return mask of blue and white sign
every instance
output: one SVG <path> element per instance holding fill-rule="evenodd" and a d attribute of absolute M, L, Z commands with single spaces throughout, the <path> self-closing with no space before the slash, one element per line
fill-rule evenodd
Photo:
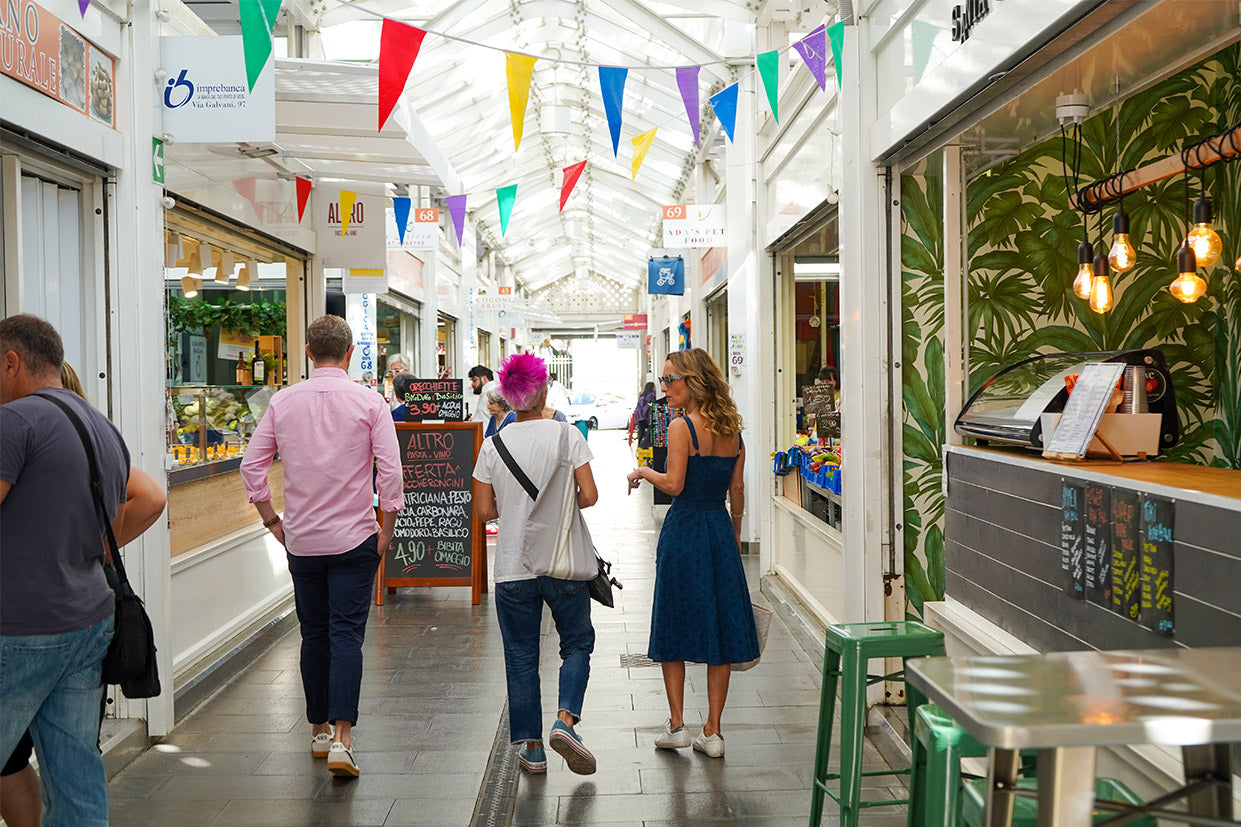
<path fill-rule="evenodd" d="M 367 293 L 346 294 L 346 317 L 354 336 L 354 349 L 348 373 L 350 379 L 366 387 L 376 388 L 378 383 L 376 359 L 378 355 L 376 329 L 377 325 L 375 296 Z"/>
<path fill-rule="evenodd" d="M 241 36 L 212 37 L 202 36 L 168 36 L 161 38 L 161 67 L 166 74 L 160 94 L 163 123 L 161 132 L 171 134 L 176 143 L 233 142 L 272 142 L 276 137 L 275 115 L 274 72 L 263 72 L 250 92 L 248 88 L 243 45 Z"/>
<path fill-rule="evenodd" d="M 673 258 L 649 258 L 648 263 L 648 294 L 684 295 L 685 276 L 684 261 L 680 256 Z"/>

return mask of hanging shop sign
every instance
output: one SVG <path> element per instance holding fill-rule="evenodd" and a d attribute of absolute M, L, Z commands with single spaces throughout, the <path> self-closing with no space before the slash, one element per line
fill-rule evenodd
<path fill-rule="evenodd" d="M 15 79 L 111 128 L 115 128 L 114 60 L 46 9 L 30 0 L 5 0 L 0 6 L 0 72 Z"/>
<path fill-rule="evenodd" d="M 701 259 L 701 283 L 705 285 L 709 283 L 722 283 L 727 278 L 727 246 L 716 246 L 709 249 L 704 253 Z"/>
<path fill-rule="evenodd" d="M 377 328 L 375 296 L 369 294 L 346 294 L 346 318 L 354 335 L 354 348 L 348 372 L 349 378 L 365 387 L 377 388 L 377 369 L 376 365 L 377 345 L 376 326 Z"/>
<path fill-rule="evenodd" d="M 954 42 L 965 42 L 970 36 L 971 31 L 974 26 L 991 13 L 991 0 L 966 0 L 966 2 L 954 6 L 951 17 L 952 21 L 951 35 Z"/>
<path fill-rule="evenodd" d="M 172 135 L 178 143 L 270 142 L 276 140 L 275 115 L 274 72 L 267 72 L 259 76 L 252 90 L 248 86 L 242 37 L 161 36 L 161 64 L 167 76 L 160 94 L 164 132 Z"/>
<path fill-rule="evenodd" d="M 388 278 L 384 269 L 366 269 L 348 268 L 342 278 L 342 290 L 345 294 L 360 293 L 368 293 L 374 295 L 388 293 Z"/>
<path fill-rule="evenodd" d="M 387 249 L 417 252 L 433 252 L 438 249 L 440 237 L 439 212 L 438 208 L 410 208 L 406 217 L 406 226 L 403 236 L 398 230 L 396 212 L 390 208 L 386 211 L 385 233 Z"/>
<path fill-rule="evenodd" d="M 386 248 L 383 236 L 384 207 L 382 196 L 331 189 L 323 187 L 316 190 L 315 223 L 319 256 L 324 267 L 339 268 L 382 269 L 386 264 Z"/>
<path fill-rule="evenodd" d="M 726 244 L 726 210 L 723 204 L 711 205 L 676 205 L 662 207 L 663 231 L 663 246 L 667 248 L 708 248 Z"/>
<path fill-rule="evenodd" d="M 646 314 L 626 314 L 623 318 L 623 329 L 627 331 L 639 331 L 648 329 L 648 318 Z"/>
<path fill-rule="evenodd" d="M 510 310 L 513 303 L 513 297 L 511 293 L 503 294 L 487 289 L 480 289 L 474 297 L 474 305 L 476 310 L 480 312 L 497 312 Z"/>
<path fill-rule="evenodd" d="M 685 282 L 684 261 L 680 256 L 672 258 L 649 258 L 648 263 L 648 293 L 653 294 L 683 295 Z"/>
<path fill-rule="evenodd" d="M 616 344 L 619 349 L 640 349 L 642 336 L 641 331 L 635 330 L 625 330 L 617 333 L 616 338 Z"/>

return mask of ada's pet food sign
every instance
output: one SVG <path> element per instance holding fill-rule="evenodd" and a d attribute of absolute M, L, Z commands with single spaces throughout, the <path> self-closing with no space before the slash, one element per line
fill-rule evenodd
<path fill-rule="evenodd" d="M 0 71 L 109 127 L 114 129 L 115 105 L 114 60 L 48 11 L 30 0 L 0 0 Z"/>

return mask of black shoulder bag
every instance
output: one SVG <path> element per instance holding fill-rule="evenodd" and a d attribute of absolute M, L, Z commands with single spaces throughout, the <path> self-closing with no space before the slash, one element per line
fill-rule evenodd
<path fill-rule="evenodd" d="M 103 490 L 94 447 L 81 419 L 67 404 L 50 394 L 36 393 L 41 397 L 53 403 L 65 413 L 79 435 L 86 453 L 91 475 L 91 489 L 98 517 L 104 528 L 113 563 L 104 565 L 105 575 L 115 594 L 114 634 L 102 664 L 102 679 L 104 684 L 119 684 L 124 695 L 132 699 L 155 697 L 161 692 L 153 629 L 143 604 L 130 585 L 103 500 Z"/>
<path fill-rule="evenodd" d="M 611 563 L 602 559 L 596 551 L 595 556 L 598 568 L 596 576 L 587 582 L 591 598 L 609 608 L 614 608 L 613 585 L 619 590 L 624 586 L 610 575 Z M 502 460 L 533 501 L 538 499 L 539 490 L 515 461 L 498 433 L 490 437 L 493 442 Z"/>

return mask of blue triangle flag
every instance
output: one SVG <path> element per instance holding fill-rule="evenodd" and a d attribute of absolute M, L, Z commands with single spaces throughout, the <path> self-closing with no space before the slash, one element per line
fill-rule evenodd
<path fill-rule="evenodd" d="M 604 105 L 613 145 L 614 158 L 617 154 L 622 120 L 622 103 L 624 90 L 628 69 L 624 68 L 606 67 L 600 66 L 599 71 L 599 77 Z"/>
<path fill-rule="evenodd" d="M 708 99 L 730 142 L 733 140 L 737 110 L 739 84 L 735 83 Z"/>
<path fill-rule="evenodd" d="M 411 198 L 407 197 L 394 197 L 393 202 L 395 221 L 399 239 L 401 245 L 404 245 L 404 237 L 406 233 L 409 215 L 411 208 Z"/>

